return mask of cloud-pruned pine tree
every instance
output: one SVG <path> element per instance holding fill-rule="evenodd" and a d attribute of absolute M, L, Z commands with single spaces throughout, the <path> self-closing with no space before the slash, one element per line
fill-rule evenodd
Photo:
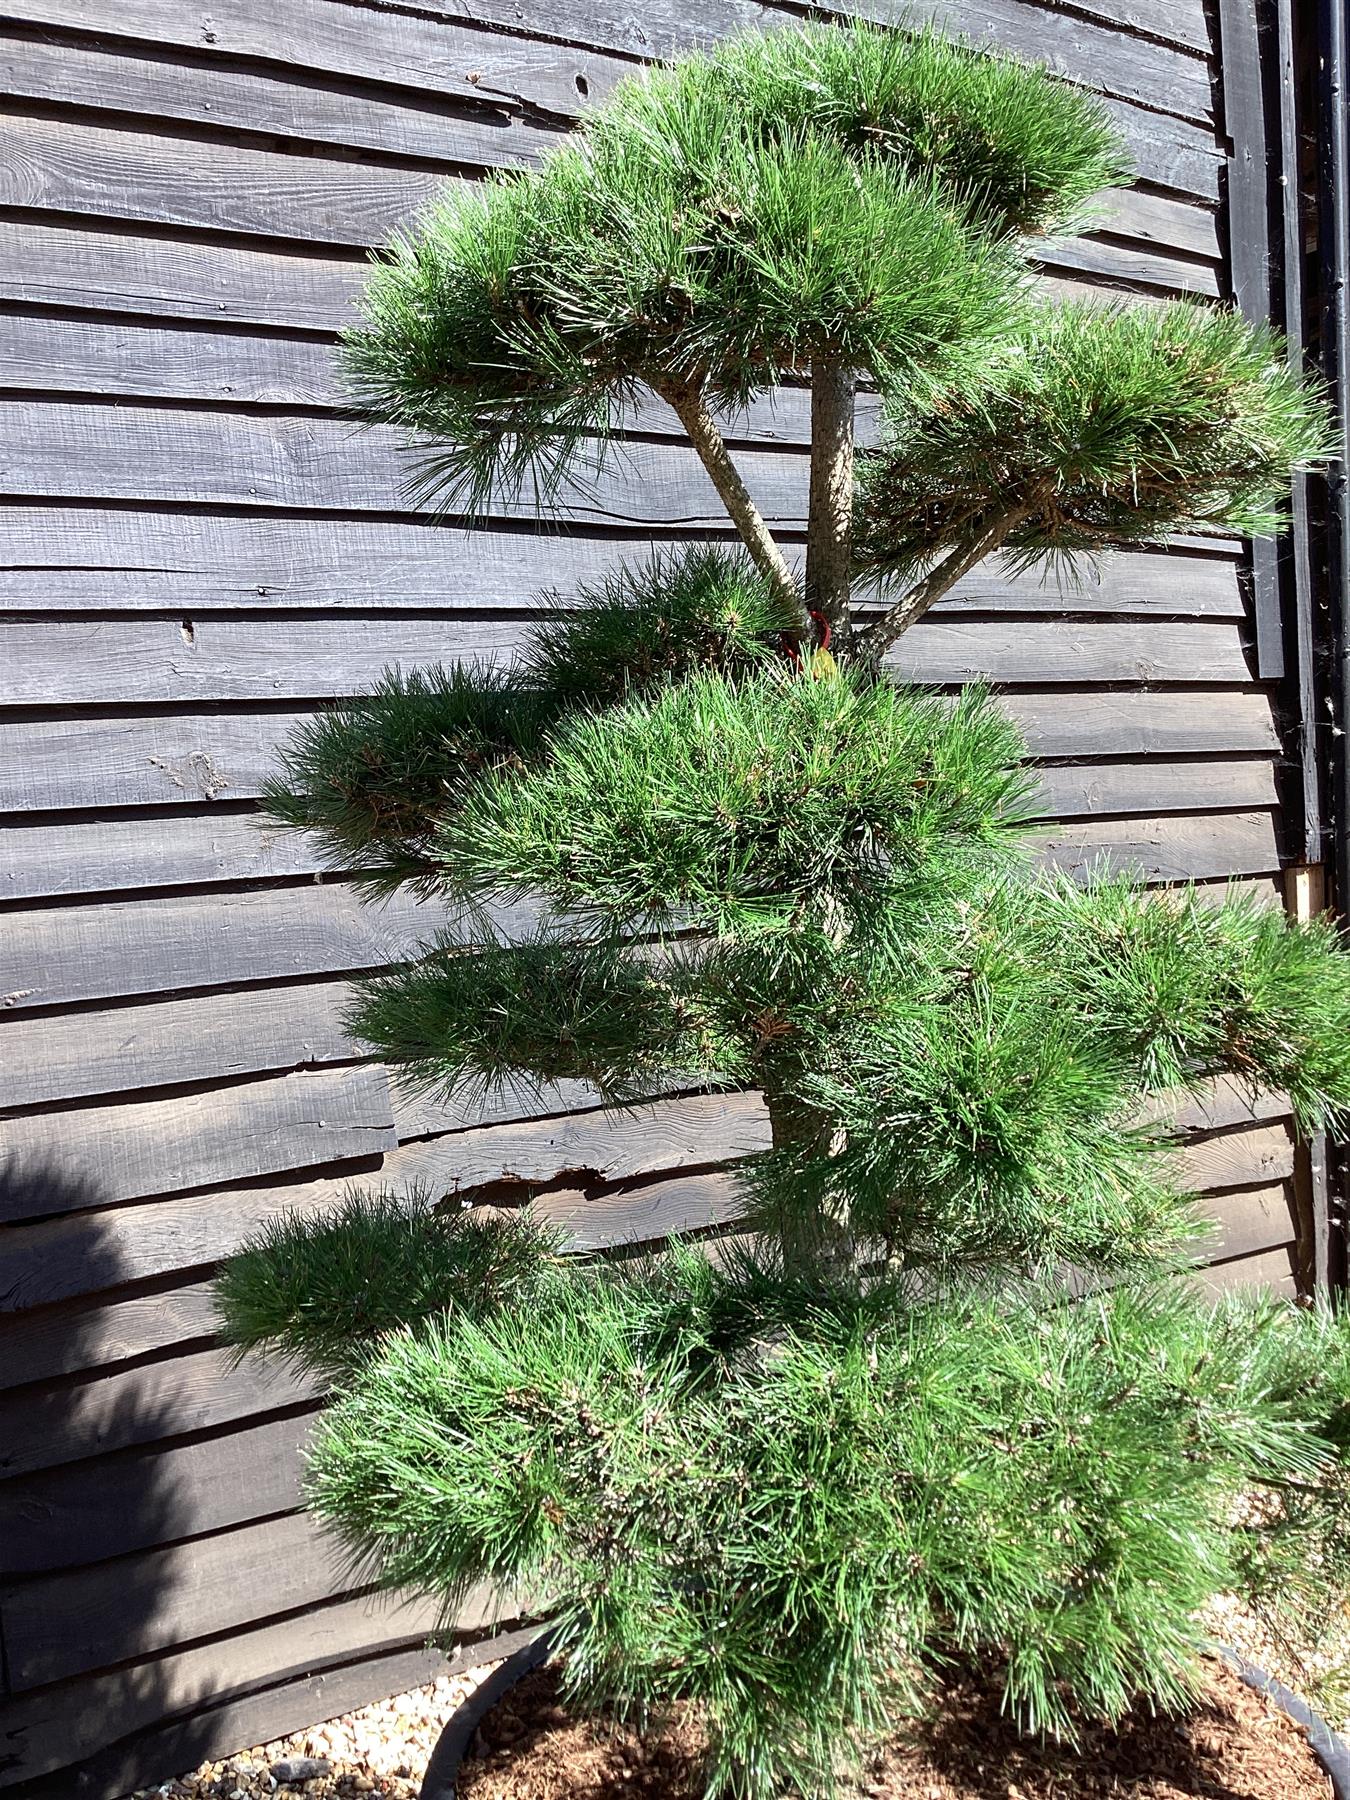
<path fill-rule="evenodd" d="M 1286 1094 L 1308 1130 L 1350 1114 L 1350 963 L 1332 926 L 1107 875 L 1076 886 L 1038 871 L 1024 841 L 1037 785 L 997 700 L 976 688 L 953 700 L 895 683 L 886 666 L 894 640 L 987 554 L 1037 569 L 1194 529 L 1273 530 L 1290 471 L 1321 451 L 1323 408 L 1271 339 L 1218 307 L 1047 304 L 1026 275 L 1037 233 L 1068 228 L 1129 169 L 1103 107 L 1043 70 L 930 33 L 814 26 L 742 40 L 626 82 L 541 168 L 454 191 L 378 264 L 345 360 L 363 405 L 419 447 L 419 495 L 470 520 L 501 493 L 574 496 L 648 407 L 673 408 L 738 537 L 612 568 L 545 616 L 512 663 L 389 673 L 370 696 L 326 712 L 293 739 L 267 802 L 379 895 L 406 884 L 455 919 L 414 961 L 357 983 L 351 1028 L 409 1084 L 438 1096 L 582 1082 L 608 1106 L 698 1087 L 753 1087 L 765 1095 L 773 1147 L 735 1166 L 743 1206 L 735 1242 L 614 1263 L 580 1261 L 525 1216 L 464 1212 L 431 1196 L 355 1195 L 335 1213 L 274 1221 L 223 1273 L 218 1294 L 229 1334 L 324 1372 L 338 1389 L 310 1462 L 309 1500 L 371 1578 L 457 1600 L 473 1582 L 529 1594 L 556 1619 L 574 1693 L 631 1710 L 687 1698 L 708 1721 L 710 1794 L 818 1794 L 959 1656 L 978 1655 L 1028 1726 L 1071 1732 L 1075 1714 L 1183 1702 L 1195 1677 L 1195 1607 L 1235 1582 L 1269 1594 L 1311 1564 L 1330 1571 L 1343 1507 L 1350 1334 L 1331 1310 L 1245 1300 L 1210 1309 L 1185 1280 L 1203 1230 L 1178 1181 L 1169 1118 L 1216 1077 Z M 805 556 L 775 539 L 727 444 L 739 408 L 786 384 L 810 384 Z M 858 385 L 881 395 L 881 442 L 854 458 Z M 1267 1492 L 1269 1530 L 1232 1524 L 1237 1495 Z"/>

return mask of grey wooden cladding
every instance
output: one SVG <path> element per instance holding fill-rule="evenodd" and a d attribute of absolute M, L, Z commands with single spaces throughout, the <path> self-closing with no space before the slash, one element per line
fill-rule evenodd
<path fill-rule="evenodd" d="M 7 612 L 86 610 L 188 612 L 250 609 L 338 610 L 368 608 L 373 588 L 385 609 L 518 609 L 537 594 L 560 604 L 634 555 L 632 541 L 598 525 L 537 531 L 484 526 L 470 530 L 425 519 L 320 519 L 213 510 L 163 511 L 37 505 L 23 509 L 23 540 L 0 552 L 0 610 Z M 1122 550 L 1070 572 L 1016 575 L 1000 565 L 979 567 L 956 586 L 942 608 L 1244 616 L 1233 547 L 1215 538 L 1201 555 Z M 786 394 L 780 403 L 755 411 L 756 432 L 791 439 L 801 430 L 801 398 Z"/>
<path fill-rule="evenodd" d="M 210 158 L 200 159 L 183 139 L 35 117 L 0 115 L 0 205 L 59 213 L 81 212 L 109 219 L 275 238 L 285 236 L 323 245 L 371 246 L 383 242 L 400 223 L 428 208 L 456 178 L 445 171 L 293 155 L 241 145 L 213 145 Z M 1135 218 L 1144 221 L 1148 235 L 1193 253 L 1212 258 L 1216 248 L 1210 216 L 1178 203 L 1143 196 L 1122 201 L 1122 219 L 1113 225 L 1109 200 L 1103 204 L 1103 228 L 1131 237 Z M 1082 267 L 1085 255 L 1094 270 L 1110 273 L 1115 263 L 1106 249 L 1093 254 L 1079 247 L 1066 267 Z M 1059 264 L 1057 244 L 1048 242 L 1040 259 L 1053 268 Z M 1184 273 L 1169 272 L 1167 284 L 1191 285 Z M 460 161 L 477 161 L 470 151 Z"/>
<path fill-rule="evenodd" d="M 9 97 L 42 100 L 59 93 L 62 103 L 221 128 L 225 127 L 432 160 L 500 167 L 531 162 L 558 141 L 563 125 L 547 130 L 475 99 L 453 110 L 422 95 L 360 99 L 229 65 L 204 68 L 138 56 L 130 45 L 115 54 L 83 44 L 75 56 L 68 45 L 39 39 L 0 39 L 0 83 Z"/>
<path fill-rule="evenodd" d="M 142 1663 L 30 1693 L 8 1704 L 1 1746 L 13 1746 L 9 1754 L 31 1774 L 45 1773 L 99 1749 L 107 1740 L 105 1707 L 127 1734 L 169 1718 L 183 1721 L 172 1739 L 185 1745 L 181 1760 L 161 1761 L 156 1766 L 184 1769 L 239 1745 L 240 1719 L 256 1722 L 258 1738 L 269 1740 L 375 1694 L 401 1691 L 455 1665 L 452 1658 L 423 1649 L 424 1639 L 437 1622 L 434 1610 L 426 1605 L 391 1608 L 385 1599 L 364 1597 L 330 1604 Z M 134 1773 L 118 1785 L 118 1769 L 136 1770 L 134 1756 L 123 1763 L 113 1760 L 104 1793 L 123 1793 Z M 257 1670 L 265 1668 L 274 1685 L 240 1705 L 238 1697 L 258 1688 Z M 364 1651 L 381 1658 L 375 1675 L 350 1661 Z M 487 1616 L 483 1608 L 468 1614 L 474 1627 Z M 0 1774 L 6 1771 L 5 1750 L 0 1747 Z"/>
<path fill-rule="evenodd" d="M 175 712 L 146 718 L 41 719 L 0 726 L 0 813 L 44 810 L 251 799 L 274 768 L 277 748 L 312 715 L 308 712 Z M 1274 752 L 1279 745 L 1267 698 L 1258 691 L 1134 690 L 1079 694 L 1068 707 L 1058 692 L 1004 694 L 1000 702 L 1018 723 L 1034 756 L 1087 758 L 1113 754 L 1132 757 Z M 1091 782 L 1095 765 L 1086 765 L 1080 779 Z"/>
<path fill-rule="evenodd" d="M 481 8 L 441 9 L 446 22 L 430 30 L 424 20 L 387 15 L 334 17 L 322 0 L 238 0 L 227 15 L 206 27 L 171 0 L 18 0 L 7 11 L 12 19 L 178 45 L 214 56 L 244 56 L 407 85 L 419 92 L 443 91 L 467 100 L 489 99 L 573 116 L 583 93 L 594 104 L 627 66 L 622 62 L 578 52 L 576 45 L 595 29 L 595 20 L 587 21 L 572 43 L 543 44 L 533 35 L 520 39 L 474 28 L 486 16 Z M 1093 0 L 1077 9 L 1118 27 L 1204 53 L 1212 48 L 1208 23 L 1200 0 L 1129 0 L 1123 7 Z M 532 16 L 516 6 L 507 26 L 543 37 L 558 20 L 557 11 L 537 6 Z M 653 45 L 650 32 L 629 20 L 618 49 L 630 54 L 659 55 L 672 46 Z M 961 31 L 975 31 L 983 20 L 958 4 L 946 14 Z M 760 10 L 755 22 L 769 24 L 772 15 Z M 1090 80 L 1092 75 L 1075 65 L 1073 74 Z M 1023 13 L 1023 30 L 1036 29 Z"/>
<path fill-rule="evenodd" d="M 373 1159 L 396 1146 L 383 1069 L 364 1067 L 298 1072 L 269 1080 L 129 1105 L 40 1113 L 23 1120 L 0 1122 L 0 1155 L 23 1165 L 59 1169 L 71 1162 L 96 1177 L 101 1200 L 109 1203 L 316 1164 Z M 21 1202 L 0 1197 L 0 1223 L 66 1210 L 64 1190 L 55 1182 Z"/>
<path fill-rule="evenodd" d="M 454 1129 L 462 1122 L 444 1109 L 405 1114 L 403 1135 L 422 1134 L 385 1156 L 373 1171 L 332 1173 L 308 1182 L 252 1186 L 94 1211 L 65 1219 L 49 1217 L 9 1230 L 0 1291 L 0 1313 L 15 1313 L 83 1294 L 202 1268 L 232 1253 L 250 1233 L 293 1208 L 322 1213 L 337 1206 L 354 1180 L 405 1189 L 418 1184 L 443 1193 L 508 1179 L 523 1184 L 555 1181 L 640 1179 L 667 1170 L 704 1166 L 764 1146 L 763 1106 L 752 1094 L 660 1101 L 631 1115 L 599 1111 Z M 595 1108 L 596 1100 L 575 1086 L 553 1105 Z"/>
<path fill-rule="evenodd" d="M 295 1209 L 332 1210 L 353 1181 L 528 1196 L 585 1251 L 648 1243 L 735 1217 L 733 1161 L 766 1141 L 756 1095 L 667 1095 L 616 1119 L 581 1084 L 453 1106 L 389 1089 L 341 1026 L 353 974 L 410 955 L 448 919 L 403 897 L 370 909 L 304 838 L 261 826 L 251 805 L 295 725 L 397 664 L 509 659 L 531 627 L 537 592 L 558 604 L 651 542 L 727 536 L 700 471 L 658 402 L 637 408 L 627 458 L 539 522 L 528 505 L 502 505 L 473 533 L 410 511 L 405 453 L 346 419 L 332 352 L 364 283 L 364 251 L 447 183 L 529 162 L 642 63 L 751 24 L 791 22 L 801 9 L 754 0 L 616 5 L 613 0 L 232 0 L 207 12 L 174 0 L 14 0 L 0 27 L 0 488 L 8 499 L 0 552 L 0 1213 L 0 1690 L 0 1789 L 37 1777 L 61 1800 L 84 1765 L 88 1800 L 101 1800 L 419 1679 L 446 1664 L 421 1646 L 431 1611 L 373 1611 L 298 1513 L 298 1448 L 319 1401 L 313 1382 L 218 1348 L 209 1274 L 254 1229 Z M 1276 903 L 1283 859 L 1281 735 L 1250 658 L 1244 559 L 1231 541 L 1114 557 L 1076 588 L 981 568 L 898 650 L 897 671 L 942 686 L 991 677 L 1042 768 L 1041 855 L 1075 872 L 1099 859 Z M 926 0 L 916 11 L 1050 62 L 1103 98 L 1136 159 L 1142 187 L 1108 197 L 1081 236 L 1037 246 L 1045 292 L 1116 299 L 1221 292 L 1226 152 L 1211 114 L 1215 72 L 1204 0 Z M 1184 1172 L 1216 1224 L 1210 1282 L 1291 1284 L 1293 1143 L 1283 1096 L 1250 1097 L 1227 1084 L 1183 1107 Z M 800 555 L 806 396 L 788 393 L 730 422 L 738 459 L 793 552 Z M 867 16 L 893 22 L 899 3 L 868 0 Z"/>
<path fill-rule="evenodd" d="M 130 889 L 204 885 L 258 878 L 298 876 L 324 870 L 332 863 L 316 837 L 261 822 L 255 813 L 209 809 L 203 813 L 36 825 L 0 826 L 0 899 L 27 900 Z M 1142 771 L 1136 763 L 1049 768 L 1042 772 L 1036 805 L 1050 817 L 1063 819 L 1107 813 L 1193 812 L 1209 807 L 1273 808 L 1277 803 L 1275 769 L 1269 760 L 1222 764 L 1156 764 Z"/>
<path fill-rule="evenodd" d="M 189 1082 L 224 1080 L 269 1069 L 282 1070 L 346 1060 L 356 1053 L 340 1022 L 350 990 L 345 982 L 320 980 L 296 986 L 255 987 L 61 1015 L 42 1013 L 15 1018 L 4 1027 L 5 1056 L 0 1071 L 0 1110 Z"/>
<path fill-rule="evenodd" d="M 146 1636 L 165 1644 L 183 1643 L 321 1600 L 343 1583 L 341 1555 L 306 1515 L 300 1514 L 201 1543 L 153 1550 L 96 1574 L 91 1571 L 56 1575 L 14 1588 L 4 1597 L 11 1686 L 17 1692 L 124 1660 Z M 127 1619 L 127 1591 L 154 1594 L 140 1619 Z M 240 1567 L 250 1568 L 250 1580 L 239 1580 Z"/>
<path fill-rule="evenodd" d="M 510 619 L 279 619 L 267 623 L 204 617 L 185 626 L 177 620 L 48 622 L 0 621 L 0 705 L 104 705 L 130 701 L 163 702 L 302 700 L 367 692 L 386 668 L 511 660 L 529 625 Z M 982 623 L 963 623 L 953 614 L 932 614 L 900 640 L 888 661 L 906 680 L 951 685 L 977 679 L 1027 686 L 1106 683 L 1245 684 L 1250 674 L 1241 626 L 1233 621 L 1027 619 L 1003 636 Z"/>

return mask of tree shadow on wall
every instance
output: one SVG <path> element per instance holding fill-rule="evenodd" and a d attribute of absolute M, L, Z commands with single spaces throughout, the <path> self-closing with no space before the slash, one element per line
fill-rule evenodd
<path fill-rule="evenodd" d="M 162 1638 L 159 1624 L 172 1588 L 171 1560 L 153 1548 L 182 1538 L 193 1529 L 185 1500 L 155 1447 L 175 1429 L 164 1364 L 179 1346 L 136 1355 L 136 1335 L 124 1332 L 129 1313 L 158 1304 L 144 1283 L 132 1288 L 99 1181 L 54 1163 L 0 1163 L 0 1651 L 0 1795 L 33 1800 L 119 1794 L 138 1784 L 113 1768 L 107 1747 L 184 1704 L 165 1661 L 132 1662 Z"/>

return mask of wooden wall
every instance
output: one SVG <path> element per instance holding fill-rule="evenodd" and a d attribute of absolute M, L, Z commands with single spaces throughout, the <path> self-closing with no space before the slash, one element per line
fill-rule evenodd
<path fill-rule="evenodd" d="M 637 418 L 628 462 L 545 527 L 510 511 L 476 534 L 432 526 L 405 507 L 397 445 L 344 419 L 331 355 L 371 246 L 447 182 L 536 157 L 633 65 L 733 29 L 790 20 L 792 8 L 749 0 L 397 0 L 10 0 L 0 28 L 0 491 L 5 495 L 0 579 L 0 1221 L 0 1787 L 110 1795 L 415 1682 L 437 1664 L 421 1647 L 426 1610 L 373 1610 L 297 1511 L 298 1449 L 316 1400 L 310 1383 L 214 1349 L 208 1285 L 214 1262 L 278 1209 L 329 1205 L 352 1175 L 465 1187 L 506 1178 L 540 1184 L 545 1208 L 590 1244 L 649 1237 L 715 1216 L 728 1197 L 715 1163 L 764 1141 L 754 1097 L 669 1099 L 616 1126 L 577 1088 L 538 1104 L 453 1113 L 400 1097 L 343 1037 L 337 1018 L 351 974 L 404 953 L 430 920 L 403 900 L 370 912 L 301 839 L 260 830 L 252 804 L 280 738 L 328 697 L 362 691 L 387 664 L 510 653 L 541 584 L 559 591 L 651 541 L 720 531 L 717 508 L 672 419 L 654 403 Z M 1283 859 L 1272 692 L 1255 680 L 1237 547 L 1196 541 L 1165 555 L 1121 555 L 1096 584 L 1071 594 L 981 571 L 903 643 L 903 671 L 934 682 L 995 679 L 1046 767 L 1046 855 L 1075 868 L 1100 851 L 1164 880 L 1241 878 L 1274 897 Z M 1092 234 L 1043 247 L 1046 280 L 1067 291 L 1224 294 L 1224 150 L 1203 0 L 956 0 L 919 8 L 1042 59 L 1104 94 L 1137 156 L 1140 186 L 1112 199 Z M 1191 1176 L 1222 1225 L 1214 1281 L 1290 1280 L 1292 1136 L 1278 1106 L 1257 1122 L 1220 1092 L 1190 1153 Z M 739 459 L 769 516 L 789 535 L 802 521 L 805 418 L 786 402 L 738 425 Z"/>

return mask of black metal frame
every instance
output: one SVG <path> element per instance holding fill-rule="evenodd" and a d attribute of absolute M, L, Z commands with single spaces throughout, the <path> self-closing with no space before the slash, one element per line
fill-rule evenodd
<path fill-rule="evenodd" d="M 1350 72 L 1350 0 L 1217 0 L 1221 45 L 1223 127 L 1228 140 L 1226 209 L 1233 299 L 1245 316 L 1280 327 L 1295 366 L 1314 368 L 1326 383 L 1335 408 L 1338 441 L 1326 470 L 1295 480 L 1290 531 L 1282 540 L 1259 540 L 1250 548 L 1250 574 L 1256 674 L 1275 684 L 1285 746 L 1281 800 L 1285 854 L 1292 866 L 1306 865 L 1323 885 L 1322 899 L 1350 920 L 1350 594 L 1350 491 L 1345 473 L 1350 465 L 1350 137 L 1346 85 Z M 1310 1252 L 1306 1274 L 1318 1287 L 1345 1281 L 1345 1201 L 1350 1194 L 1350 1147 L 1320 1138 L 1300 1148 L 1298 1186 Z"/>

